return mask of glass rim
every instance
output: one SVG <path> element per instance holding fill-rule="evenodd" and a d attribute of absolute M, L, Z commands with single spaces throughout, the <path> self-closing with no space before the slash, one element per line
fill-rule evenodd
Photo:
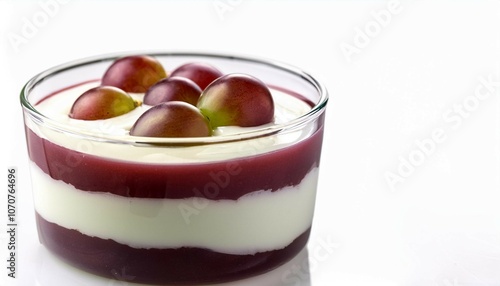
<path fill-rule="evenodd" d="M 227 142 L 239 141 L 258 138 L 297 129 L 320 116 L 325 110 L 329 97 L 326 87 L 310 74 L 294 66 L 274 60 L 229 54 L 216 53 L 163 51 L 136 51 L 132 52 L 119 52 L 83 58 L 54 66 L 32 77 L 23 87 L 20 94 L 21 107 L 30 115 L 31 119 L 52 129 L 79 137 L 97 141 L 102 141 L 113 143 L 135 145 L 202 145 Z M 239 133 L 220 136 L 177 138 L 129 136 L 105 134 L 92 132 L 81 128 L 77 128 L 50 118 L 37 110 L 33 104 L 29 102 L 28 97 L 30 93 L 35 87 L 46 79 L 70 69 L 106 61 L 113 61 L 121 57 L 138 54 L 156 57 L 197 57 L 214 58 L 254 63 L 283 71 L 296 76 L 312 85 L 319 95 L 319 100 L 308 112 L 303 115 L 286 122 Z"/>

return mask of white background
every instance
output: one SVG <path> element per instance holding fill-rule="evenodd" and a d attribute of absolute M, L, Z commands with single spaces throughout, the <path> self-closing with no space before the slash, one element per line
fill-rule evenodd
<path fill-rule="evenodd" d="M 0 285 L 132 285 L 125 282 L 112 282 L 81 273 L 63 265 L 38 244 L 34 220 L 21 110 L 18 95 L 24 83 L 32 76 L 52 66 L 79 58 L 118 51 L 143 50 L 180 50 L 235 53 L 279 60 L 303 68 L 325 83 L 330 93 L 318 197 L 312 236 L 306 252 L 287 265 L 263 277 L 233 285 L 430 285 L 448 286 L 469 285 L 500 285 L 500 84 L 500 10 L 498 1 L 254 1 L 247 0 L 172 1 L 0 1 L 0 72 L 2 116 L 2 160 L 5 186 L 8 166 L 18 168 L 18 259 L 17 280 L 8 279 L 4 262 L 0 263 Z M 7 259 L 7 216 L 5 191 L 0 194 L 0 262 Z M 391 184 L 387 181 L 387 173 L 398 179 Z M 494 83 L 488 91 L 483 80 Z M 55 3 L 49 11 L 46 7 L 48 2 Z"/>

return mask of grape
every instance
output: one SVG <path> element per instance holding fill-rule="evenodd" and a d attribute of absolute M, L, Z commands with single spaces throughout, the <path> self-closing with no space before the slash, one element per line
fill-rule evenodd
<path fill-rule="evenodd" d="M 207 118 L 195 107 L 185 102 L 177 101 L 169 101 L 154 106 L 141 115 L 130 130 L 130 135 L 135 136 L 158 137 L 199 137 L 210 136 L 212 132 Z"/>
<path fill-rule="evenodd" d="M 228 74 L 217 79 L 204 90 L 201 95 L 197 105 L 203 114 L 209 118 L 211 126 L 215 128 L 219 126 L 237 126 L 246 127 L 257 126 L 272 122 L 274 115 L 274 102 L 270 91 L 266 85 L 257 78 L 244 74 Z"/>
<path fill-rule="evenodd" d="M 127 92 L 138 93 L 142 93 L 146 92 L 148 88 L 163 78 L 167 77 L 167 74 L 160 62 L 153 57 L 142 55 L 136 55 L 134 56 L 129 56 L 118 59 L 107 69 L 102 79 L 102 85 L 113 86 L 117 87 Z"/>
<path fill-rule="evenodd" d="M 73 104 L 69 114 L 70 118 L 85 120 L 94 120 L 112 118 L 129 112 L 137 107 L 140 103 L 136 102 L 129 94 L 118 88 L 110 86 L 100 86 L 90 89 L 79 96 Z"/>
<path fill-rule="evenodd" d="M 196 83 L 189 79 L 181 77 L 174 76 L 161 80 L 148 89 L 144 97 L 144 103 L 148 105 L 156 105 L 163 102 L 174 101 L 183 101 L 196 106 L 199 98 L 202 91 Z"/>
<path fill-rule="evenodd" d="M 198 62 L 193 62 L 191 63 L 187 63 L 178 67 L 173 71 L 172 70 L 171 76 L 179 76 L 191 79 L 193 81 L 203 90 L 212 82 L 219 77 L 223 75 L 221 71 L 214 67 L 206 63 Z"/>

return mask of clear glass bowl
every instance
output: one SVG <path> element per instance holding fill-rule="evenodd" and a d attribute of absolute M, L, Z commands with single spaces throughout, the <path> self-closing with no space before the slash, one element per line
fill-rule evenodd
<path fill-rule="evenodd" d="M 21 94 L 30 164 L 32 185 L 38 232 L 41 243 L 53 253 L 72 265 L 89 272 L 114 279 L 125 274 L 132 282 L 156 284 L 202 284 L 235 280 L 269 271 L 289 261 L 306 245 L 312 224 L 324 125 L 324 113 L 328 99 L 326 88 L 310 75 L 296 68 L 274 61 L 227 55 L 192 53 L 135 52 L 107 55 L 80 60 L 54 67 L 32 78 L 24 87 Z M 208 62 L 226 73 L 247 73 L 265 82 L 272 90 L 311 105 L 307 113 L 281 123 L 229 135 L 197 138 L 153 138 L 129 136 L 113 132 L 113 121 L 106 120 L 98 121 L 91 126 L 41 113 L 37 108 L 38 103 L 51 96 L 60 96 L 83 84 L 95 84 L 115 59 L 132 54 L 146 54 L 156 57 L 169 72 L 185 62 Z M 284 106 L 294 109 L 284 100 Z"/>

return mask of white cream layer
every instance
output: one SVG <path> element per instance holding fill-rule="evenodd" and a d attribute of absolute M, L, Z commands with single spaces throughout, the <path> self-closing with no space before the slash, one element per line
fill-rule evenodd
<path fill-rule="evenodd" d="M 315 129 L 312 123 L 292 132 L 242 141 L 179 148 L 175 147 L 133 146 L 122 144 L 112 144 L 102 140 L 89 140 L 67 133 L 62 133 L 36 124 L 29 120 L 25 120 L 28 127 L 41 137 L 64 147 L 84 153 L 91 154 L 108 158 L 140 162 L 161 163 L 167 162 L 175 163 L 204 162 L 222 160 L 239 157 L 250 156 L 275 150 L 291 145 L 303 139 L 308 138 Z M 118 137 L 129 138 L 128 131 L 140 115 L 151 106 L 143 105 L 124 115 L 104 120 L 87 121 L 83 120 L 75 120 L 68 117 L 69 112 L 73 103 L 80 94 L 99 83 L 89 83 L 63 91 L 44 100 L 35 106 L 38 111 L 50 118 L 73 127 L 81 128 L 89 131 L 96 136 L 113 134 Z M 287 122 L 308 112 L 311 108 L 307 103 L 293 96 L 273 89 L 272 92 L 275 104 L 275 121 L 269 125 Z M 253 128 L 229 127 L 222 127 L 215 130 L 215 136 L 245 132 Z M 137 99 L 142 101 L 142 95 L 132 94 Z"/>
<path fill-rule="evenodd" d="M 158 199 L 130 198 L 104 193 L 93 193 L 81 191 L 66 183 L 52 179 L 32 162 L 31 169 L 35 209 L 46 220 L 69 229 L 75 229 L 86 235 L 115 241 L 136 248 L 164 248 L 197 247 L 209 249 L 218 252 L 232 254 L 253 254 L 258 252 L 282 249 L 288 245 L 311 226 L 315 201 L 318 172 L 317 168 L 310 171 L 300 184 L 273 192 L 256 191 L 235 201 L 231 200 L 212 201 L 202 198 L 174 199 Z"/>

